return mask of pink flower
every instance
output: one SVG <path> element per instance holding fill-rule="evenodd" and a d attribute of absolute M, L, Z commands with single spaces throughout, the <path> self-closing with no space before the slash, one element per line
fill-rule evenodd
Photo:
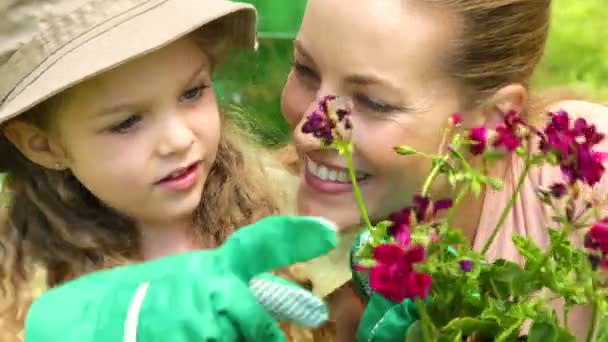
<path fill-rule="evenodd" d="M 449 119 L 449 125 L 452 127 L 459 127 L 463 120 L 462 117 L 463 116 L 459 113 L 455 113 L 451 115 Z"/>
<path fill-rule="evenodd" d="M 377 264 L 370 270 L 370 287 L 388 299 L 396 302 L 400 302 L 407 298 L 413 298 L 417 297 L 426 298 L 430 289 L 432 282 L 430 275 L 415 272 L 413 268 L 414 264 L 424 261 L 425 257 L 425 250 L 421 245 L 413 246 L 405 250 L 399 246 L 394 244 L 383 244 L 374 248 L 373 254 Z"/>

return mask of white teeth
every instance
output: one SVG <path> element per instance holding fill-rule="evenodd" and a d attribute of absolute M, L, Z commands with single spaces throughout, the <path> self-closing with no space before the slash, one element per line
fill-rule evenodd
<path fill-rule="evenodd" d="M 328 174 L 328 180 L 333 181 L 337 181 L 338 179 L 338 171 L 334 170 L 331 170 Z"/>
<path fill-rule="evenodd" d="M 325 166 L 320 165 L 309 159 L 307 162 L 307 168 L 309 172 L 318 178 L 327 181 L 343 183 L 350 183 L 350 177 L 347 171 L 342 169 L 331 169 Z M 357 180 L 361 180 L 366 179 L 368 175 L 362 172 L 357 172 L 356 175 Z"/>
<path fill-rule="evenodd" d="M 318 174 L 317 174 L 319 178 L 326 180 L 328 180 L 329 170 L 324 166 L 319 166 L 318 169 Z"/>

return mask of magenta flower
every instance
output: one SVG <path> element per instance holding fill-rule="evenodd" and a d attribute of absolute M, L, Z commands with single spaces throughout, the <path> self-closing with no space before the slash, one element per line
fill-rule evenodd
<path fill-rule="evenodd" d="M 526 125 L 521 118 L 518 112 L 514 111 L 510 111 L 503 117 L 503 122 L 497 125 L 496 128 L 497 137 L 493 144 L 493 146 L 496 148 L 503 146 L 507 151 L 512 152 L 516 150 L 521 144 L 521 139 L 518 135 L 518 129 L 520 125 Z"/>
<path fill-rule="evenodd" d="M 485 151 L 487 144 L 487 131 L 486 127 L 482 125 L 483 126 L 476 127 L 470 130 L 468 139 L 472 141 L 472 143 L 470 146 L 470 152 L 474 155 L 481 155 Z"/>
<path fill-rule="evenodd" d="M 493 144 L 494 147 L 497 148 L 503 146 L 507 151 L 511 152 L 515 151 L 521 144 L 521 140 L 516 134 L 515 129 L 511 128 L 504 124 L 498 124 L 496 128 L 497 137 Z"/>
<path fill-rule="evenodd" d="M 395 239 L 397 242 L 401 247 L 408 247 L 411 241 L 411 232 L 410 227 L 408 224 L 404 223 L 400 223 L 400 224 L 392 228 L 392 234 Z"/>
<path fill-rule="evenodd" d="M 571 184 L 580 181 L 592 186 L 599 182 L 605 171 L 603 163 L 606 159 L 606 154 L 594 151 L 593 147 L 599 143 L 605 138 L 604 134 L 598 132 L 596 126 L 588 124 L 585 119 L 579 118 L 571 125 L 569 114 L 564 111 L 559 111 L 554 113 L 550 113 L 551 117 L 550 121 L 544 129 L 541 135 L 540 150 L 546 153 L 553 153 L 557 158 L 559 166 L 567 180 Z"/>
<path fill-rule="evenodd" d="M 420 297 L 424 299 L 428 295 L 432 282 L 430 275 L 415 272 L 412 266 L 425 260 L 425 250 L 421 245 L 413 246 L 405 250 L 399 246 L 392 244 L 383 244 L 376 247 L 373 252 L 377 265 L 372 268 L 370 272 L 370 287 L 388 299 L 396 302 L 400 302 L 407 298 L 412 298 Z"/>
<path fill-rule="evenodd" d="M 401 224 L 411 225 L 410 220 L 414 214 L 417 222 L 427 222 L 435 218 L 435 217 L 439 211 L 448 209 L 452 207 L 453 203 L 452 199 L 444 199 L 436 201 L 432 201 L 429 197 L 424 197 L 416 194 L 413 199 L 413 205 L 409 207 L 404 208 L 389 215 L 389 220 L 393 222 L 394 226 L 398 226 Z"/>
<path fill-rule="evenodd" d="M 352 129 L 351 117 L 351 110 L 344 108 L 338 108 L 333 111 L 330 107 L 330 103 L 338 98 L 332 95 L 329 95 L 322 98 L 319 102 L 318 108 L 309 115 L 302 127 L 302 132 L 306 134 L 311 134 L 316 138 L 321 140 L 323 144 L 330 145 L 334 142 L 336 138 L 344 140 L 343 137 L 338 128 L 339 124 L 343 125 L 345 130 L 349 130 Z"/>
<path fill-rule="evenodd" d="M 585 247 L 594 250 L 598 250 L 604 253 L 608 253 L 608 218 L 605 218 L 600 221 L 594 224 L 585 237 Z"/>
<path fill-rule="evenodd" d="M 463 121 L 462 116 L 460 113 L 455 113 L 451 115 L 449 119 L 449 123 L 451 127 L 458 127 L 462 122 Z"/>

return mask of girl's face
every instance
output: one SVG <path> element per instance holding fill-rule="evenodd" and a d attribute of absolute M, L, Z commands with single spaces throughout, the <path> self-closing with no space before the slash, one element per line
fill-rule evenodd
<path fill-rule="evenodd" d="M 211 87 L 211 67 L 209 58 L 192 39 L 184 38 L 164 48 L 105 73 L 68 91 L 66 104 L 56 116 L 52 127 L 65 153 L 65 163 L 82 184 L 106 204 L 133 218 L 141 225 L 155 225 L 190 218 L 199 203 L 206 179 L 215 159 L 220 137 L 220 119 L 214 93 Z"/>
<path fill-rule="evenodd" d="M 317 107 L 318 99 L 329 94 L 350 97 L 354 105 L 353 118 L 355 151 L 354 162 L 361 179 L 359 183 L 372 219 L 383 219 L 392 211 L 408 204 L 414 193 L 420 190 L 432 164 L 425 159 L 413 156 L 397 156 L 392 147 L 403 144 L 408 145 L 422 152 L 432 153 L 438 150 L 449 116 L 461 108 L 460 89 L 444 70 L 445 60 L 455 36 L 455 21 L 439 9 L 404 0 L 385 0 L 381 1 L 351 0 L 346 7 L 344 0 L 309 0 L 302 26 L 295 43 L 295 62 L 283 92 L 282 103 L 284 115 L 293 129 L 293 139 L 304 167 L 298 202 L 301 214 L 323 216 L 333 220 L 343 227 L 352 227 L 360 223 L 358 210 L 350 184 L 346 184 L 345 161 L 335 152 L 322 149 L 317 142 L 301 132 L 301 126 L 308 114 Z M 467 120 L 476 119 L 470 115 Z"/>

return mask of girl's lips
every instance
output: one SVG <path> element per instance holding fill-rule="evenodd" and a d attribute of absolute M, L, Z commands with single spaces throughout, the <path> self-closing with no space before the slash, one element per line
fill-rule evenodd
<path fill-rule="evenodd" d="M 305 168 L 304 173 L 304 180 L 306 184 L 315 190 L 322 193 L 329 194 L 340 194 L 345 193 L 352 192 L 352 184 L 335 181 L 324 180 L 316 176 L 307 168 Z M 360 185 L 368 181 L 370 177 L 364 179 L 356 182 Z"/>
<path fill-rule="evenodd" d="M 196 184 L 200 176 L 200 171 L 201 165 L 200 161 L 192 164 L 186 168 L 182 170 L 178 170 L 170 175 L 162 179 L 155 184 L 159 185 L 175 191 L 183 191 L 189 189 Z"/>

